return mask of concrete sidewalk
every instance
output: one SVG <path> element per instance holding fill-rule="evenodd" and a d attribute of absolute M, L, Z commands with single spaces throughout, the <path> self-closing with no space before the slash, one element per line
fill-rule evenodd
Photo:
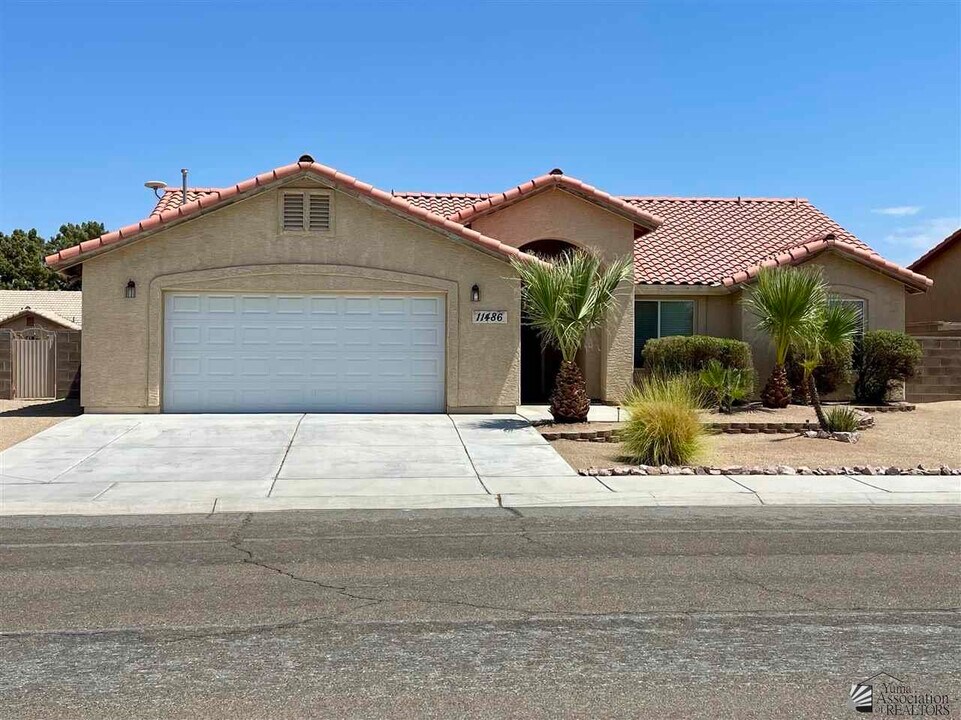
<path fill-rule="evenodd" d="M 532 426 L 520 416 L 372 415 L 291 415 L 154 415 L 132 416 L 86 415 L 67 420 L 0 454 L 0 515 L 90 515 L 247 512 L 300 509 L 422 509 L 512 507 L 614 506 L 952 504 L 961 503 L 961 476 L 617 476 L 598 478 L 577 475 Z"/>

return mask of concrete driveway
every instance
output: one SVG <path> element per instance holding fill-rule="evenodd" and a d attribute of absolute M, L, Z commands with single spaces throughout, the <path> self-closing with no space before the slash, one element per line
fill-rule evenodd
<path fill-rule="evenodd" d="M 0 454 L 0 510 L 3 514 L 245 511 L 302 508 L 496 507 L 504 494 L 544 494 L 557 495 L 611 493 L 597 479 L 578 476 L 529 423 L 517 415 L 275 415 L 84 415 L 65 421 Z"/>

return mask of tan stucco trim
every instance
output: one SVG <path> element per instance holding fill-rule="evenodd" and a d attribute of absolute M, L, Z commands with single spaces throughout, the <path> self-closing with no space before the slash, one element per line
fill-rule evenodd
<path fill-rule="evenodd" d="M 445 396 L 448 409 L 457 404 L 459 384 L 459 360 L 458 283 L 440 278 L 359 266 L 312 264 L 271 264 L 234 266 L 169 274 L 155 277 L 150 281 L 148 293 L 148 325 L 146 339 L 147 370 L 145 407 L 160 411 L 162 404 L 163 350 L 163 293 L 175 291 L 249 291 L 240 281 L 252 278 L 273 277 L 277 278 L 330 277 L 350 278 L 379 282 L 381 292 L 426 292 L 446 294 L 446 354 L 445 371 L 446 381 Z M 264 283 L 257 292 L 285 292 L 282 282 Z M 334 291 L 348 295 L 352 291 Z M 390 286 L 389 290 L 382 289 L 384 284 Z M 232 289 L 230 281 L 237 281 Z"/>
<path fill-rule="evenodd" d="M 517 406 L 505 405 L 503 406 L 464 406 L 448 409 L 448 413 L 453 415 L 456 414 L 515 414 L 517 410 Z"/>
<path fill-rule="evenodd" d="M 648 296 L 652 298 L 679 295 L 685 296 L 696 295 L 728 295 L 733 293 L 738 288 L 732 288 L 716 286 L 690 285 L 656 285 L 643 284 L 634 286 L 635 297 Z"/>

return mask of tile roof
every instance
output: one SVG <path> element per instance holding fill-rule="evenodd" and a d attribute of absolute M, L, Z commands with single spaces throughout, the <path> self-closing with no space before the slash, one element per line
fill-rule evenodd
<path fill-rule="evenodd" d="M 908 269 L 916 271 L 922 268 L 926 263 L 958 242 L 961 238 L 961 227 L 929 250 L 908 266 Z"/>
<path fill-rule="evenodd" d="M 171 188 L 167 187 L 158 202 L 150 214 L 151 217 L 160 215 L 163 211 L 175 209 L 183 204 L 183 192 L 182 188 Z M 194 202 L 205 196 L 213 194 L 222 189 L 219 188 L 187 188 L 187 202 L 190 203 Z"/>
<path fill-rule="evenodd" d="M 605 207 L 609 210 L 625 217 L 640 225 L 647 230 L 653 230 L 661 224 L 660 218 L 643 208 L 626 202 L 622 199 L 611 195 L 577 179 L 556 171 L 542 175 L 503 192 L 483 197 L 470 206 L 456 211 L 448 217 L 458 223 L 469 223 L 477 218 L 517 202 L 531 195 L 553 188 L 559 188 L 588 199 Z"/>
<path fill-rule="evenodd" d="M 700 285 L 721 287 L 749 280 L 760 266 L 795 262 L 831 248 L 921 290 L 931 284 L 925 277 L 887 261 L 804 198 L 736 198 L 632 196 L 611 196 L 569 176 L 548 174 L 501 193 L 470 193 L 384 192 L 359 184 L 381 195 L 377 198 L 403 208 L 451 231 L 453 225 L 462 232 L 474 233 L 461 224 L 549 187 L 560 187 L 599 203 L 633 220 L 647 231 L 634 241 L 635 279 L 636 284 Z M 167 222 L 181 215 L 181 189 L 167 188 L 149 218 Z M 228 188 L 190 188 L 185 209 L 205 207 L 251 181 Z M 53 257 L 52 264 L 57 265 L 70 259 Z M 505 247 L 490 237 L 484 240 Z"/>
<path fill-rule="evenodd" d="M 82 323 L 82 291 L 34 291 L 0 290 L 0 323 L 22 314 L 24 310 L 29 309 L 50 320 L 78 329 Z"/>
<path fill-rule="evenodd" d="M 818 234 L 833 233 L 839 240 L 864 249 L 869 247 L 803 198 L 701 198 L 626 197 L 624 201 L 657 214 L 664 221 L 654 233 L 635 239 L 635 279 L 638 284 L 683 284 L 720 285 L 722 279 L 779 254 L 789 248 L 805 243 Z"/>
<path fill-rule="evenodd" d="M 751 280 L 765 267 L 799 264 L 826 250 L 833 250 L 857 262 L 867 265 L 880 272 L 898 280 L 919 290 L 925 290 L 933 284 L 932 280 L 885 259 L 877 253 L 863 245 L 859 246 L 840 240 L 832 233 L 822 233 L 803 243 L 799 244 L 761 262 L 722 279 L 723 286 L 733 286 Z"/>
<path fill-rule="evenodd" d="M 490 198 L 492 194 L 460 193 L 444 193 L 406 192 L 392 191 L 393 194 L 406 200 L 412 204 L 434 213 L 449 218 L 456 213 L 470 207 L 480 200 Z"/>
<path fill-rule="evenodd" d="M 194 190 L 197 198 L 191 201 L 189 189 L 187 203 L 178 204 L 171 192 L 164 193 L 159 202 L 167 204 L 142 221 L 64 249 L 44 259 L 50 267 L 63 268 L 82 262 L 88 257 L 111 245 L 123 244 L 144 233 L 157 230 L 217 207 L 296 176 L 317 176 L 338 188 L 358 193 L 379 204 L 400 212 L 424 224 L 478 246 L 487 251 L 509 258 L 535 260 L 531 256 L 511 246 L 412 204 L 407 201 L 327 166 L 314 162 L 308 158 L 258 175 L 226 188 Z"/>

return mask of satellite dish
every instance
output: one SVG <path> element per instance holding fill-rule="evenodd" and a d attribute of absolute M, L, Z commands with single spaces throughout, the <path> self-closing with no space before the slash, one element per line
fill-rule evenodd
<path fill-rule="evenodd" d="M 160 191 L 166 188 L 168 186 L 165 182 L 157 180 L 149 180 L 144 183 L 145 187 L 154 191 L 154 193 L 158 198 L 162 197 Z"/>

